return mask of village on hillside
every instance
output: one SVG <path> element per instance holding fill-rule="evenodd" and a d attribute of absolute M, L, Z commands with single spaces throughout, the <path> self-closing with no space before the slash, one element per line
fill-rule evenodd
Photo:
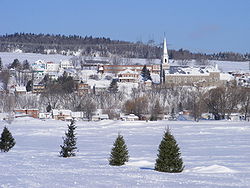
<path fill-rule="evenodd" d="M 123 64 L 118 62 L 111 64 L 107 61 L 103 61 L 92 59 L 87 59 L 83 62 L 77 63 L 71 60 L 63 60 L 59 63 L 40 60 L 33 62 L 24 62 L 22 65 L 17 59 L 8 67 L 1 66 L 1 74 L 0 91 L 2 99 L 0 106 L 1 119 L 10 119 L 14 117 L 30 116 L 36 118 L 62 120 L 69 121 L 73 119 L 80 120 L 92 120 L 94 121 L 112 119 L 119 119 L 127 121 L 142 120 L 150 120 L 167 119 L 171 120 L 182 119 L 221 119 L 249 120 L 249 97 L 238 95 L 238 99 L 234 99 L 234 106 L 211 106 L 214 101 L 202 101 L 203 95 L 207 95 L 208 91 L 215 91 L 216 94 L 215 88 L 227 88 L 224 92 L 225 96 L 230 91 L 228 88 L 249 93 L 250 85 L 250 72 L 221 72 L 216 64 L 213 65 L 202 62 L 198 65 L 194 66 L 187 65 L 173 65 L 169 59 L 166 40 L 164 38 L 162 58 L 159 64 Z M 177 98 L 173 105 L 170 101 L 170 98 Z M 159 96 L 159 100 L 155 100 L 155 96 Z M 189 92 L 189 97 L 183 96 Z M 178 95 L 173 92 L 178 90 Z M 147 98 L 149 94 L 153 97 Z"/>

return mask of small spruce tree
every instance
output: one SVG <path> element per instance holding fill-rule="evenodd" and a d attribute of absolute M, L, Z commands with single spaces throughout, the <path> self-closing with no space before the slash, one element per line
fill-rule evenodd
<path fill-rule="evenodd" d="M 76 148 L 77 150 L 76 143 L 76 139 L 77 141 L 75 130 L 76 129 L 75 122 L 72 120 L 70 125 L 68 125 L 68 132 L 65 133 L 66 137 L 64 138 L 63 136 L 63 145 L 60 145 L 61 149 L 60 154 L 61 157 L 71 157 L 76 155 L 75 152 Z"/>
<path fill-rule="evenodd" d="M 29 80 L 26 85 L 26 91 L 28 92 L 32 91 L 32 89 L 33 81 L 31 80 Z"/>
<path fill-rule="evenodd" d="M 1 71 L 3 67 L 1 57 L 0 58 L 0 69 Z"/>
<path fill-rule="evenodd" d="M 158 152 L 158 157 L 156 160 L 155 169 L 156 171 L 173 173 L 177 173 L 182 172 L 184 168 L 179 147 L 174 137 L 171 133 L 169 129 L 170 128 L 168 128 L 165 133 L 161 142 L 159 146 Z"/>
<path fill-rule="evenodd" d="M 110 93 L 117 93 L 118 91 L 118 87 L 117 80 L 113 79 L 111 82 L 109 87 L 108 90 Z"/>
<path fill-rule="evenodd" d="M 11 133 L 8 129 L 7 127 L 4 127 L 3 131 L 1 135 L 0 142 L 0 148 L 2 152 L 8 152 L 13 146 L 14 148 L 15 143 L 15 139 L 13 138 Z"/>
<path fill-rule="evenodd" d="M 128 162 L 129 158 L 127 146 L 126 146 L 124 138 L 119 133 L 118 136 L 115 141 L 112 148 L 111 153 L 109 160 L 109 164 L 113 166 L 120 166 L 125 164 L 125 162 Z"/>
<path fill-rule="evenodd" d="M 149 69 L 148 70 L 145 64 L 141 72 L 141 75 L 143 79 L 143 81 L 152 80 L 151 75 Z"/>
<path fill-rule="evenodd" d="M 46 111 L 49 112 L 52 110 L 52 107 L 50 103 L 49 103 L 47 107 L 46 106 Z"/>

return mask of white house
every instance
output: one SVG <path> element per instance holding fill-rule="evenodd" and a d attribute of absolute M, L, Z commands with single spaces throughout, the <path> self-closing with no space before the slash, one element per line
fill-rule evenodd
<path fill-rule="evenodd" d="M 60 62 L 60 68 L 67 69 L 73 69 L 74 67 L 72 62 L 68 60 L 64 60 Z"/>
<path fill-rule="evenodd" d="M 105 120 L 109 120 L 109 118 L 108 114 L 99 114 L 92 116 L 92 118 L 93 121 Z"/>
<path fill-rule="evenodd" d="M 33 70 L 36 71 L 42 71 L 42 72 L 46 70 L 46 63 L 42 60 L 38 60 L 36 61 L 31 65 Z"/>
<path fill-rule="evenodd" d="M 46 113 L 39 113 L 39 119 L 51 119 L 52 117 L 52 113 L 48 112 L 44 112 Z"/>
<path fill-rule="evenodd" d="M 84 118 L 84 113 L 82 112 L 71 112 L 71 117 L 74 119 L 79 120 Z"/>
<path fill-rule="evenodd" d="M 128 114 L 130 115 L 122 115 L 120 116 L 121 120 L 126 121 L 134 121 L 139 120 L 139 117 L 133 114 Z"/>
<path fill-rule="evenodd" d="M 67 120 L 71 120 L 72 118 L 71 114 L 71 110 L 67 110 L 63 109 L 62 110 L 54 109 L 52 111 L 52 115 L 53 119 L 58 120 L 65 120 L 63 121 Z"/>
<path fill-rule="evenodd" d="M 118 77 L 119 81 L 122 82 L 138 82 L 139 73 L 135 71 L 133 71 L 129 69 L 119 72 Z"/>
<path fill-rule="evenodd" d="M 48 62 L 47 61 L 46 67 L 46 71 L 49 72 L 58 72 L 59 70 L 60 65 L 58 63 Z"/>
<path fill-rule="evenodd" d="M 24 86 L 16 86 L 15 89 L 15 94 L 20 94 L 18 95 L 22 94 L 26 94 L 26 87 Z"/>

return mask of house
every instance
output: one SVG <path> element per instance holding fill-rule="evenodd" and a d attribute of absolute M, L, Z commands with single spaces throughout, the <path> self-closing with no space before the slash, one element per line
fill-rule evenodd
<path fill-rule="evenodd" d="M 192 86 L 196 86 L 196 85 L 208 87 L 209 86 L 219 86 L 224 84 L 224 82 L 220 80 L 220 71 L 216 68 L 212 66 L 200 67 L 179 66 L 170 66 L 167 74 L 165 74 L 165 84 L 171 86 L 185 86 L 183 85 Z"/>
<path fill-rule="evenodd" d="M 107 87 L 105 86 L 93 86 L 93 93 L 97 95 L 103 93 L 105 93 L 107 91 Z"/>
<path fill-rule="evenodd" d="M 34 84 L 33 87 L 32 93 L 39 94 L 43 93 L 44 91 L 45 93 L 45 85 L 41 84 Z"/>
<path fill-rule="evenodd" d="M 136 71 L 134 72 L 140 73 L 142 70 L 144 66 L 145 65 L 110 65 L 106 64 L 108 65 L 101 65 L 97 66 L 97 72 L 103 73 L 107 73 L 120 74 L 118 73 L 127 70 Z M 160 65 L 158 64 L 154 64 L 156 65 L 147 65 L 147 69 L 152 73 L 159 73 L 160 71 Z"/>
<path fill-rule="evenodd" d="M 7 119 L 9 114 L 7 113 L 0 113 L 0 120 L 6 120 Z"/>
<path fill-rule="evenodd" d="M 245 116 L 243 114 L 237 113 L 233 113 L 229 114 L 225 114 L 225 115 L 228 120 L 235 121 L 240 121 L 245 119 Z"/>
<path fill-rule="evenodd" d="M 72 68 L 70 69 L 64 70 L 64 74 L 67 76 L 76 77 L 77 75 L 77 70 L 76 70 Z"/>
<path fill-rule="evenodd" d="M 58 79 L 58 77 L 62 76 L 63 72 L 48 72 L 47 74 L 49 78 L 49 79 L 54 80 Z"/>
<path fill-rule="evenodd" d="M 57 120 L 61 120 L 66 121 L 67 119 L 67 121 L 72 119 L 71 112 L 71 110 L 64 110 L 66 109 L 62 110 L 54 109 L 52 111 L 52 115 L 53 119 Z"/>
<path fill-rule="evenodd" d="M 133 71 L 129 69 L 119 72 L 118 77 L 119 82 L 138 82 L 139 73 L 135 71 Z"/>
<path fill-rule="evenodd" d="M 20 117 L 27 116 L 35 118 L 38 118 L 39 116 L 39 110 L 37 109 L 16 109 L 14 110 L 15 114 L 15 117 Z"/>
<path fill-rule="evenodd" d="M 71 115 L 72 119 L 79 120 L 84 118 L 84 113 L 82 112 L 71 112 Z"/>
<path fill-rule="evenodd" d="M 139 117 L 133 114 L 128 114 L 130 115 L 124 115 L 120 116 L 121 120 L 124 121 L 135 121 L 139 120 Z"/>
<path fill-rule="evenodd" d="M 67 60 L 64 60 L 60 62 L 60 68 L 67 69 L 74 69 L 73 63 L 71 61 Z"/>
<path fill-rule="evenodd" d="M 88 84 L 81 81 L 79 82 L 77 82 L 76 85 L 76 90 L 77 94 L 81 96 L 90 92 L 90 86 Z"/>
<path fill-rule="evenodd" d="M 23 95 L 27 93 L 26 88 L 25 86 L 16 86 L 15 89 L 15 94 L 19 95 Z"/>
<path fill-rule="evenodd" d="M 59 70 L 60 65 L 58 63 L 48 62 L 46 64 L 46 71 L 49 72 L 58 72 Z"/>
<path fill-rule="evenodd" d="M 209 120 L 214 119 L 214 115 L 211 113 L 202 113 L 201 115 L 201 119 Z"/>
<path fill-rule="evenodd" d="M 96 121 L 105 120 L 109 120 L 109 118 L 108 114 L 99 114 L 92 116 L 92 121 Z"/>
<path fill-rule="evenodd" d="M 44 112 L 46 113 L 39 113 L 39 119 L 51 119 L 52 117 L 52 113 L 48 112 Z"/>
<path fill-rule="evenodd" d="M 44 72 L 46 69 L 46 63 L 42 60 L 38 60 L 34 62 L 31 66 L 34 71 L 40 72 Z"/>

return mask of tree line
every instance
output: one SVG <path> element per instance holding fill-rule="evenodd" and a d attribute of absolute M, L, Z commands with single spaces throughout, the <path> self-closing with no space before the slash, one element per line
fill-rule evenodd
<path fill-rule="evenodd" d="M 126 58 L 145 58 L 149 59 L 157 58 L 161 58 L 162 52 L 162 45 L 156 44 L 154 40 L 150 39 L 149 41 L 144 43 L 140 41 L 136 42 L 129 42 L 117 40 L 111 40 L 110 38 L 100 37 L 85 36 L 85 37 L 74 35 L 68 35 L 70 36 L 63 35 L 24 33 L 15 33 L 13 34 L 0 35 L 0 51 L 5 52 L 13 51 L 17 49 L 21 49 L 24 53 L 42 53 L 40 54 L 54 53 L 66 55 L 73 55 L 75 52 L 80 50 L 81 55 L 86 56 L 93 56 L 98 55 L 106 57 L 111 57 L 109 56 L 114 55 Z M 182 48 L 178 50 L 169 49 L 169 58 L 179 60 L 188 60 L 192 59 L 201 60 L 211 60 L 244 61 L 248 61 L 250 58 L 250 53 L 243 54 L 231 52 L 220 52 L 211 54 L 201 53 L 194 53 Z"/>

